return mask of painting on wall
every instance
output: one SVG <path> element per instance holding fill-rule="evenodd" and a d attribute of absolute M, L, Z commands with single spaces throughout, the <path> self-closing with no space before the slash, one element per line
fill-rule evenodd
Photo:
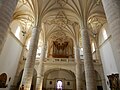
<path fill-rule="evenodd" d="M 7 87 L 6 83 L 7 79 L 7 74 L 6 73 L 2 73 L 0 76 L 0 88 L 6 88 Z"/>

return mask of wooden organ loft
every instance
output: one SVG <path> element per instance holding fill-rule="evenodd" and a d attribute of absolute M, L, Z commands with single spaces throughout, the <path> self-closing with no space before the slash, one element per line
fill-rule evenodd
<path fill-rule="evenodd" d="M 60 42 L 54 41 L 53 42 L 53 52 L 52 56 L 56 58 L 68 58 L 69 57 L 69 53 L 68 55 L 69 52 L 68 51 L 69 46 L 68 48 L 68 42 L 58 43 Z"/>
<path fill-rule="evenodd" d="M 52 57 L 57 58 L 69 58 L 69 57 L 73 58 L 74 57 L 73 53 L 73 49 L 70 47 L 69 42 L 66 41 L 64 42 L 53 41 L 53 49 L 52 47 L 53 50 Z"/>
<path fill-rule="evenodd" d="M 73 47 L 73 42 L 71 38 L 65 35 L 65 33 L 61 33 L 63 32 L 59 33 L 60 35 L 56 37 L 57 36 L 52 35 L 54 36 L 51 36 L 55 38 L 51 40 L 50 38 L 49 42 L 48 57 L 51 58 L 49 57 L 56 58 L 74 58 L 73 48 L 74 46 Z M 54 35 L 59 35 L 57 34 L 56 34 Z"/>

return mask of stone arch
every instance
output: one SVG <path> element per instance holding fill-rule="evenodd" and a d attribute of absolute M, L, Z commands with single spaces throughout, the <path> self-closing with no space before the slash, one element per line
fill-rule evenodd
<path fill-rule="evenodd" d="M 72 71 L 64 69 L 56 68 L 52 69 L 51 69 L 45 72 L 44 76 L 43 85 L 43 90 L 55 89 L 56 90 L 57 86 L 56 88 L 57 82 L 57 81 L 61 81 L 63 83 L 63 87 L 62 85 L 63 89 L 67 90 L 68 89 L 75 90 L 76 86 L 75 88 L 76 85 L 75 84 L 76 80 L 75 82 L 75 75 Z"/>

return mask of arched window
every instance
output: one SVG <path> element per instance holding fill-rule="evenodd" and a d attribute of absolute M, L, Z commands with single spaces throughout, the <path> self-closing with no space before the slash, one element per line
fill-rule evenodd
<path fill-rule="evenodd" d="M 82 47 L 78 50 L 80 50 L 80 59 L 83 59 L 83 48 Z"/>
<path fill-rule="evenodd" d="M 96 51 L 95 50 L 95 44 L 96 43 L 92 42 L 92 52 Z"/>
<path fill-rule="evenodd" d="M 28 50 L 29 50 L 30 43 L 30 39 L 32 38 L 29 38 L 26 44 L 27 51 Z"/>
<path fill-rule="evenodd" d="M 20 29 L 21 31 L 20 26 L 18 26 L 16 30 L 15 35 L 19 40 L 20 38 Z"/>
<path fill-rule="evenodd" d="M 63 81 L 59 80 L 57 82 L 57 90 L 62 90 L 62 82 Z"/>
<path fill-rule="evenodd" d="M 83 48 L 80 48 L 80 55 L 83 55 Z"/>
<path fill-rule="evenodd" d="M 42 48 L 40 47 L 38 47 L 37 51 L 36 58 L 40 58 Z"/>
<path fill-rule="evenodd" d="M 104 27 L 102 31 L 102 32 L 104 40 L 106 40 L 108 38 L 107 33 Z"/>

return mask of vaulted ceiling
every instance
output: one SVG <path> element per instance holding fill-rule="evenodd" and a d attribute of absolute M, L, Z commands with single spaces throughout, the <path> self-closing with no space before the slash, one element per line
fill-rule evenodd
<path fill-rule="evenodd" d="M 92 37 L 97 34 L 102 26 L 106 21 L 103 8 L 102 5 L 101 0 L 19 0 L 16 10 L 13 16 L 13 20 L 19 20 L 23 27 L 26 27 L 26 22 L 29 27 L 32 27 L 36 25 L 41 27 L 42 29 L 42 35 L 41 35 L 44 39 L 45 40 L 49 40 L 47 39 L 54 36 L 51 35 L 55 35 L 52 33 L 58 32 L 62 32 L 66 35 L 65 36 L 71 37 L 70 38 L 79 43 L 80 39 L 80 31 L 81 25 L 84 25 L 88 27 L 89 29 L 90 36 Z M 28 31 L 28 34 L 32 33 L 30 32 L 32 31 Z"/>

